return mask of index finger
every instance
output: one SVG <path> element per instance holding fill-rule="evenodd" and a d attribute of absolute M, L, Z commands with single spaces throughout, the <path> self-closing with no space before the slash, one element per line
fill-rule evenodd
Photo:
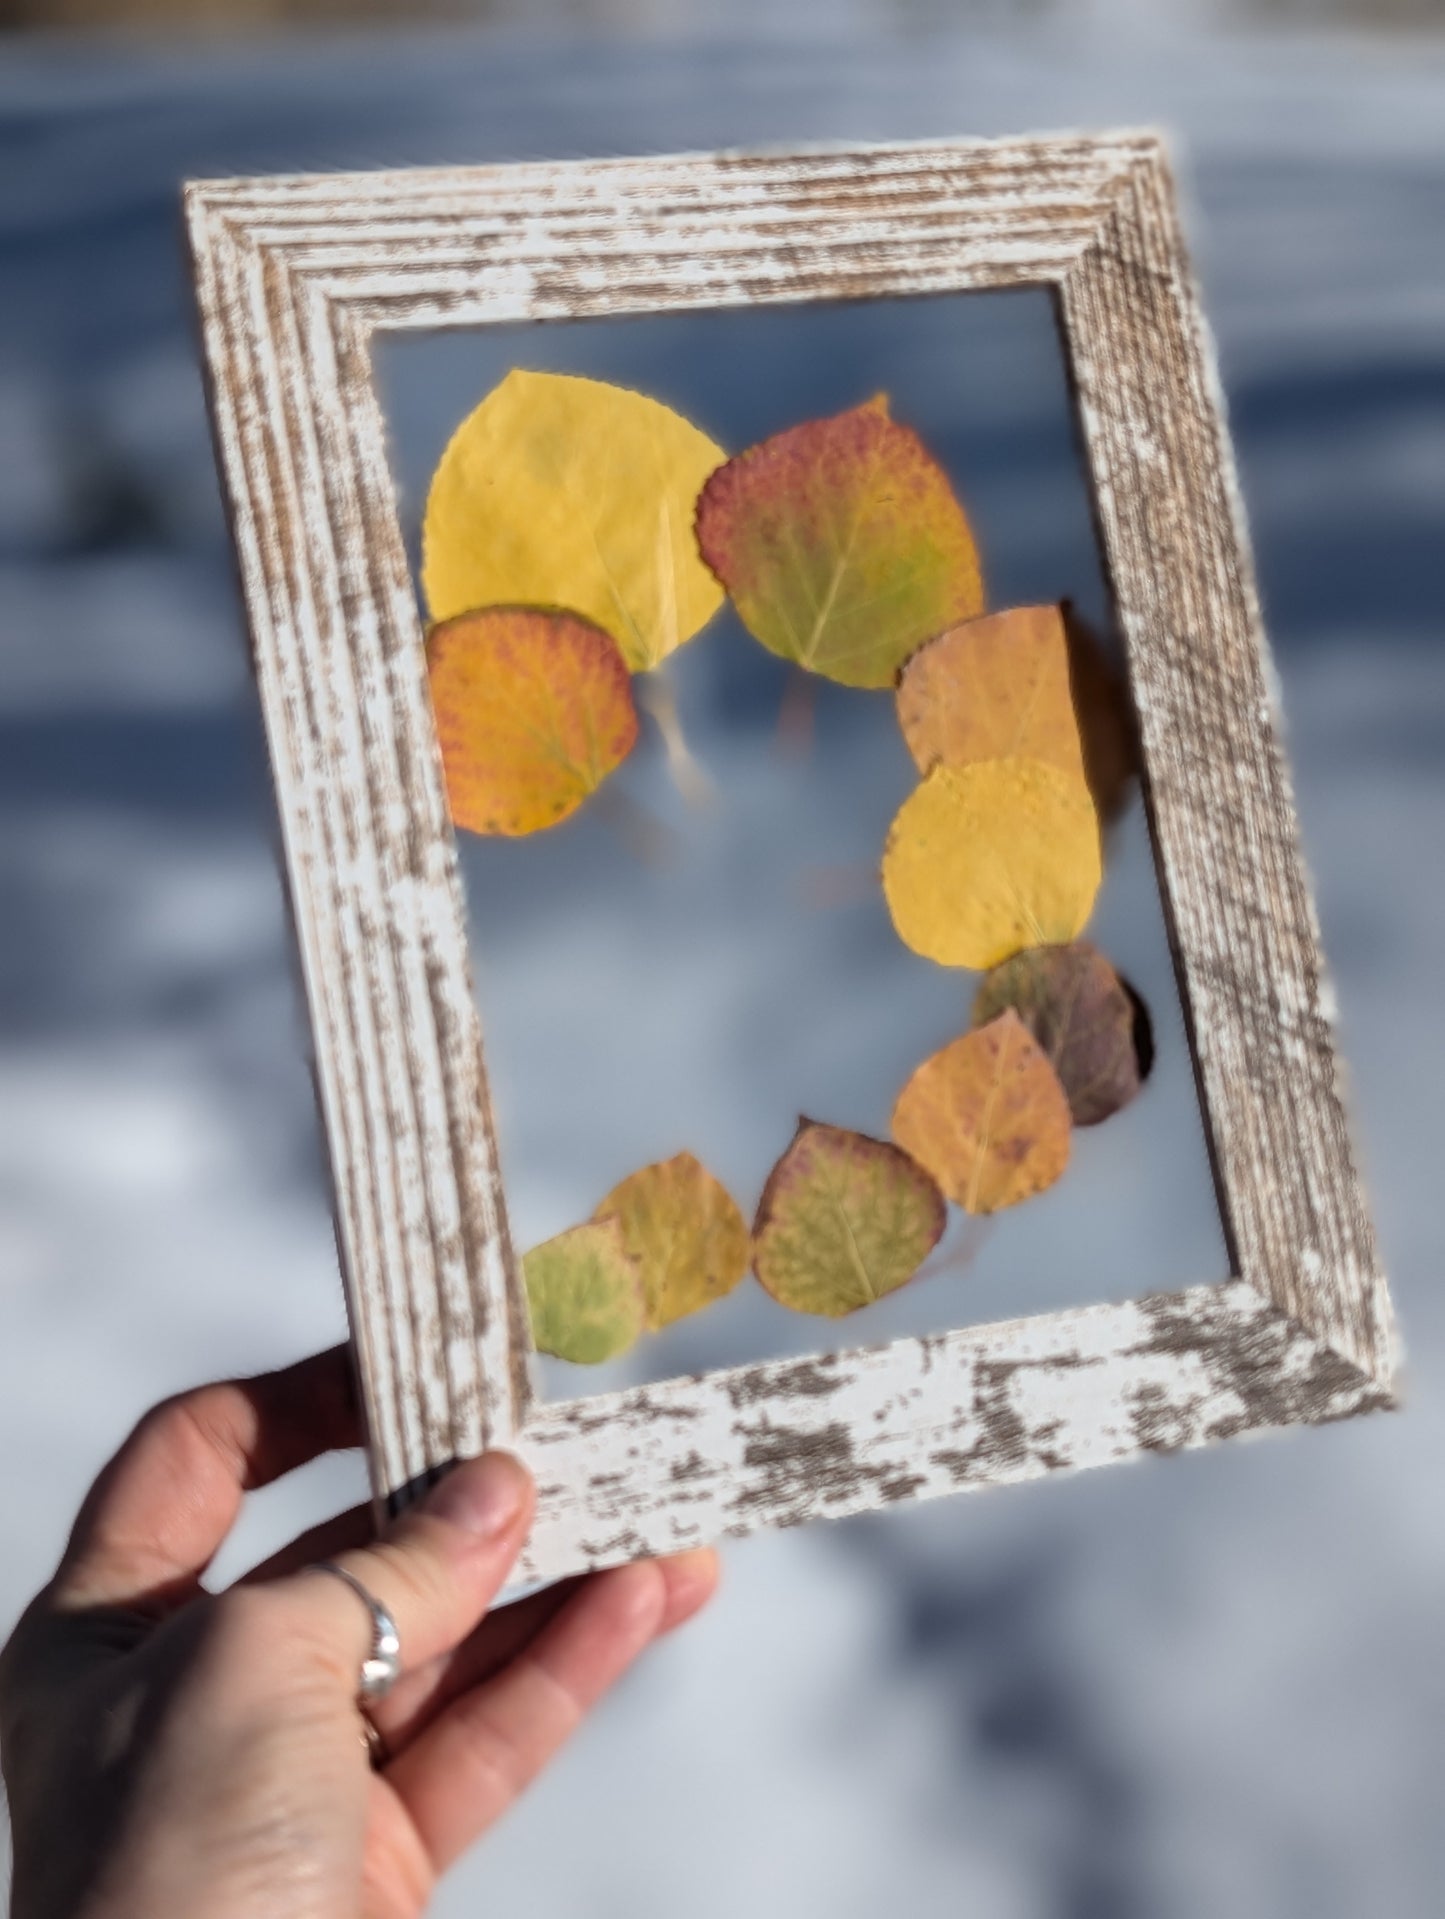
<path fill-rule="evenodd" d="M 234 1523 L 243 1495 L 325 1452 L 360 1443 L 360 1425 L 347 1348 L 344 1344 L 275 1372 L 198 1387 L 151 1408 L 99 1476 L 83 1503 L 49 1593 L 54 1608 L 168 1606 L 194 1594 L 202 1574 Z"/>

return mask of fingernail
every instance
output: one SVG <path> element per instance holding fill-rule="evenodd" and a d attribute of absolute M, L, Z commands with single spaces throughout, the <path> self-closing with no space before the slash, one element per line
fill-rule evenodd
<path fill-rule="evenodd" d="M 521 1462 L 511 1453 L 498 1450 L 454 1467 L 428 1495 L 424 1508 L 430 1513 L 478 1537 L 495 1537 L 507 1531 L 517 1520 L 530 1491 L 531 1479 Z"/>

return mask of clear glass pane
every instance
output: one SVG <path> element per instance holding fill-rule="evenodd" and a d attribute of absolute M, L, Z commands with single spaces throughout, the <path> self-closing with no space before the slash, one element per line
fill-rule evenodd
<path fill-rule="evenodd" d="M 893 1100 L 914 1066 L 966 1029 L 977 976 L 920 959 L 894 933 L 877 878 L 888 823 L 919 777 L 900 737 L 891 695 L 805 681 L 752 639 L 728 605 L 675 659 L 671 677 L 686 738 L 712 788 L 702 806 L 680 795 L 654 724 L 603 790 L 567 823 L 518 840 L 459 834 L 481 1012 L 512 1230 L 525 1249 L 582 1220 L 626 1174 L 687 1148 L 727 1185 L 748 1218 L 800 1114 L 886 1139 Z M 385 338 L 377 352 L 400 508 L 414 562 L 430 474 L 460 420 L 514 367 L 587 375 L 638 389 L 672 405 L 732 453 L 798 422 L 839 412 L 885 390 L 894 418 L 914 427 L 949 474 L 978 537 L 990 609 L 1069 599 L 1106 635 L 1110 618 L 1051 303 L 1033 292 L 783 307 Z M 1069 1169 L 1050 1191 L 983 1221 L 951 1209 L 948 1234 L 922 1274 L 888 1298 L 836 1321 L 784 1309 L 749 1276 L 730 1296 L 597 1368 L 538 1361 L 543 1394 L 560 1399 L 768 1356 L 829 1351 L 1005 1317 L 1225 1278 L 1227 1261 L 1138 787 L 1106 839 L 1105 879 L 1086 935 L 1136 988 L 1152 1014 L 1156 1063 L 1139 1098 L 1103 1124 L 1074 1131 Z"/>

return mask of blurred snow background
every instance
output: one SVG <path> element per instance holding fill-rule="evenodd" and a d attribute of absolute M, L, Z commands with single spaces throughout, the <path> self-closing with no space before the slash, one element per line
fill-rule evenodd
<path fill-rule="evenodd" d="M 879 8 L 841 14 L 827 42 L 788 36 L 819 10 L 772 20 L 768 45 L 714 21 L 708 46 L 408 36 L 189 53 L 10 42 L 0 54 L 0 794 L 0 1442 L 6 1462 L 0 1617 L 8 1620 L 47 1571 L 96 1463 L 158 1394 L 209 1375 L 282 1361 L 339 1336 L 342 1318 L 271 840 L 271 808 L 203 419 L 176 211 L 177 181 L 201 173 L 1162 122 L 1179 136 L 1206 299 L 1219 336 L 1367 1167 L 1413 1363 L 1407 1414 L 735 1547 L 714 1613 L 639 1671 L 535 1795 L 445 1888 L 442 1914 L 869 1914 L 898 1905 L 1011 1919 L 1340 1919 L 1433 1916 L 1445 1896 L 1442 1428 L 1440 953 L 1445 950 L 1445 655 L 1440 634 L 1445 476 L 1445 46 L 1425 38 L 1218 37 L 1115 4 L 1107 35 L 1054 7 L 1007 35 L 941 22 L 884 36 Z M 259 1500 L 228 1565 L 361 1490 L 358 1462 L 334 1460 Z M 1168 1263 L 1202 1223 L 1172 1204 L 1138 1208 L 1139 1256 Z M 1026 548 L 1025 470 L 997 535 Z"/>

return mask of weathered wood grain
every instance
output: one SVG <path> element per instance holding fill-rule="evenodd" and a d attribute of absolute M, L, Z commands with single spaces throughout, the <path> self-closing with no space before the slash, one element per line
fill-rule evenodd
<path fill-rule="evenodd" d="M 1314 1339 L 1247 1284 L 1234 1282 L 1121 1304 L 1073 1310 L 828 1357 L 741 1368 L 545 1409 L 530 1420 L 519 1445 L 537 1477 L 540 1513 L 518 1578 L 547 1576 L 559 1566 L 600 1565 L 687 1547 L 768 1525 L 791 1524 L 1176 1450 L 1277 1427 L 1334 1420 L 1390 1403 L 1388 1390 Z"/>
<path fill-rule="evenodd" d="M 1129 134 L 192 183 L 185 192 L 215 428 L 265 716 L 378 1506 L 402 1504 L 446 1462 L 499 1442 L 517 1445 L 539 1475 L 539 1518 L 520 1577 L 546 1578 L 704 1539 L 1181 1447 L 1390 1404 L 1396 1340 L 1340 1101 L 1327 988 L 1269 696 L 1266 650 L 1216 378 L 1157 138 Z M 1155 851 L 1235 1278 L 1227 1284 L 807 1361 L 773 1363 L 560 1406 L 532 1405 L 524 1308 L 500 1191 L 455 854 L 425 680 L 421 628 L 397 519 L 369 354 L 376 331 L 808 300 L 900 296 L 1037 284 L 1053 292 L 1139 717 Z"/>
<path fill-rule="evenodd" d="M 1337 1351 L 1377 1377 L 1390 1371 L 1394 1332 L 1369 1220 L 1354 1177 L 1330 1026 L 1331 1002 L 1299 848 L 1292 798 L 1274 723 L 1257 593 L 1209 343 L 1187 268 L 1163 160 L 1129 170 L 1094 238 L 1060 286 L 1062 317 L 1105 556 L 1126 643 L 1142 740 L 1153 835 L 1235 1268 Z"/>

